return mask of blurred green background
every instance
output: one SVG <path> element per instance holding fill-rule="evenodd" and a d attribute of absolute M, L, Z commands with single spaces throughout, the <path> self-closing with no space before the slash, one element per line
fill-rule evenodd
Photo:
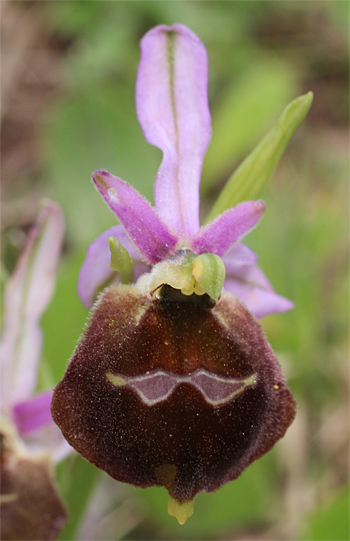
<path fill-rule="evenodd" d="M 151 201 L 153 181 L 161 159 L 161 152 L 145 142 L 135 115 L 134 88 L 139 55 L 139 39 L 156 24 L 180 22 L 190 27 L 206 44 L 210 65 L 209 93 L 214 135 L 204 163 L 202 186 L 202 218 L 206 216 L 229 175 L 271 127 L 289 101 L 311 89 L 315 94 L 312 109 L 292 140 L 274 176 L 262 194 L 268 209 L 260 225 L 245 241 L 259 254 L 259 264 L 280 294 L 292 299 L 297 307 L 289 313 L 270 316 L 261 321 L 280 360 L 298 404 L 298 416 L 283 440 L 266 456 L 246 470 L 240 478 L 213 494 L 200 494 L 196 500 L 194 514 L 182 528 L 166 513 L 167 497 L 164 489 L 137 490 L 110 480 L 80 458 L 70 458 L 58 466 L 58 480 L 72 518 L 59 539 L 170 539 L 349 540 L 348 444 L 349 434 L 348 405 L 348 192 L 349 164 L 348 97 L 349 3 L 345 1 L 54 1 L 2 1 L 3 74 L 2 79 L 2 286 L 14 266 L 44 196 L 61 203 L 68 228 L 55 296 L 42 321 L 45 337 L 39 388 L 47 388 L 60 380 L 88 313 L 76 296 L 77 277 L 87 246 L 100 232 L 117 222 L 89 181 L 93 170 L 104 168 L 128 181 Z"/>

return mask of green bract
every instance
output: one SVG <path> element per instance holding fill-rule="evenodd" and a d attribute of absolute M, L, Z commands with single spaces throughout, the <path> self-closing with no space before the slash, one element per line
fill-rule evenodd
<path fill-rule="evenodd" d="M 108 238 L 111 255 L 111 259 L 109 267 L 113 270 L 119 273 L 121 283 L 125 284 L 132 283 L 134 279 L 134 262 L 128 252 L 118 241 L 115 237 L 110 237 Z"/>
<path fill-rule="evenodd" d="M 221 192 L 206 221 L 209 222 L 214 219 L 217 215 L 245 200 L 256 199 L 260 196 L 262 190 L 271 177 L 289 141 L 296 131 L 305 117 L 311 106 L 313 98 L 312 91 L 295 99 L 286 107 L 274 128 L 268 132 L 268 133 L 259 144 L 240 165 L 229 179 Z"/>

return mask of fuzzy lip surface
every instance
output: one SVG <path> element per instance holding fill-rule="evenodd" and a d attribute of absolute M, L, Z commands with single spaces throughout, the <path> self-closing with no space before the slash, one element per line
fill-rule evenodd
<path fill-rule="evenodd" d="M 285 432 L 295 416 L 295 404 L 277 360 L 264 335 L 262 328 L 249 311 L 234 297 L 225 293 L 214 307 L 209 307 L 205 298 L 195 296 L 181 301 L 178 291 L 174 296 L 170 288 L 166 288 L 162 298 L 155 302 L 140 294 L 135 286 L 117 286 L 105 291 L 95 306 L 85 333 L 71 360 L 64 378 L 55 389 L 52 405 L 52 415 L 70 444 L 88 460 L 116 479 L 139 486 L 163 485 L 177 502 L 192 500 L 199 491 L 212 491 L 238 476 L 250 463 L 268 451 Z M 150 390 L 135 389 L 136 382 L 150 381 L 150 374 L 176 382 L 175 387 L 160 400 L 152 403 L 153 397 L 144 398 Z M 229 394 L 219 404 L 209 403 L 202 390 L 209 381 L 215 397 L 222 394 L 222 381 L 244 381 L 248 384 L 236 394 Z"/>

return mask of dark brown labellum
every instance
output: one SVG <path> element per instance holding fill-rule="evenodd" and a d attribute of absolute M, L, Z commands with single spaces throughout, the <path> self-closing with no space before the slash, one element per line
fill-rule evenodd
<path fill-rule="evenodd" d="M 89 324 L 74 354 L 63 379 L 55 390 L 52 406 L 52 415 L 68 442 L 83 456 L 117 480 L 143 487 L 154 485 L 165 486 L 172 498 L 181 503 L 192 500 L 199 491 L 211 491 L 236 478 L 253 461 L 268 451 L 285 432 L 295 416 L 295 404 L 277 360 L 258 321 L 234 296 L 224 293 L 216 305 L 207 295 L 186 296 L 168 286 L 163 286 L 160 298 L 153 301 L 140 293 L 136 286 L 110 287 L 101 297 L 93 310 Z"/>

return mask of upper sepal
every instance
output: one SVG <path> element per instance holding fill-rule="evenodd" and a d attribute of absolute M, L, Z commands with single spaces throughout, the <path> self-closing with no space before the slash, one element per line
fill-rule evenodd
<path fill-rule="evenodd" d="M 136 84 L 136 104 L 138 119 L 147 141 L 161 149 L 163 153 L 163 159 L 155 181 L 155 207 L 162 219 L 180 236 L 188 240 L 199 230 L 199 187 L 203 158 L 211 137 L 211 121 L 208 100 L 208 63 L 206 49 L 196 34 L 182 24 L 174 24 L 169 27 L 162 25 L 155 27 L 146 34 L 141 41 L 141 55 Z"/>

